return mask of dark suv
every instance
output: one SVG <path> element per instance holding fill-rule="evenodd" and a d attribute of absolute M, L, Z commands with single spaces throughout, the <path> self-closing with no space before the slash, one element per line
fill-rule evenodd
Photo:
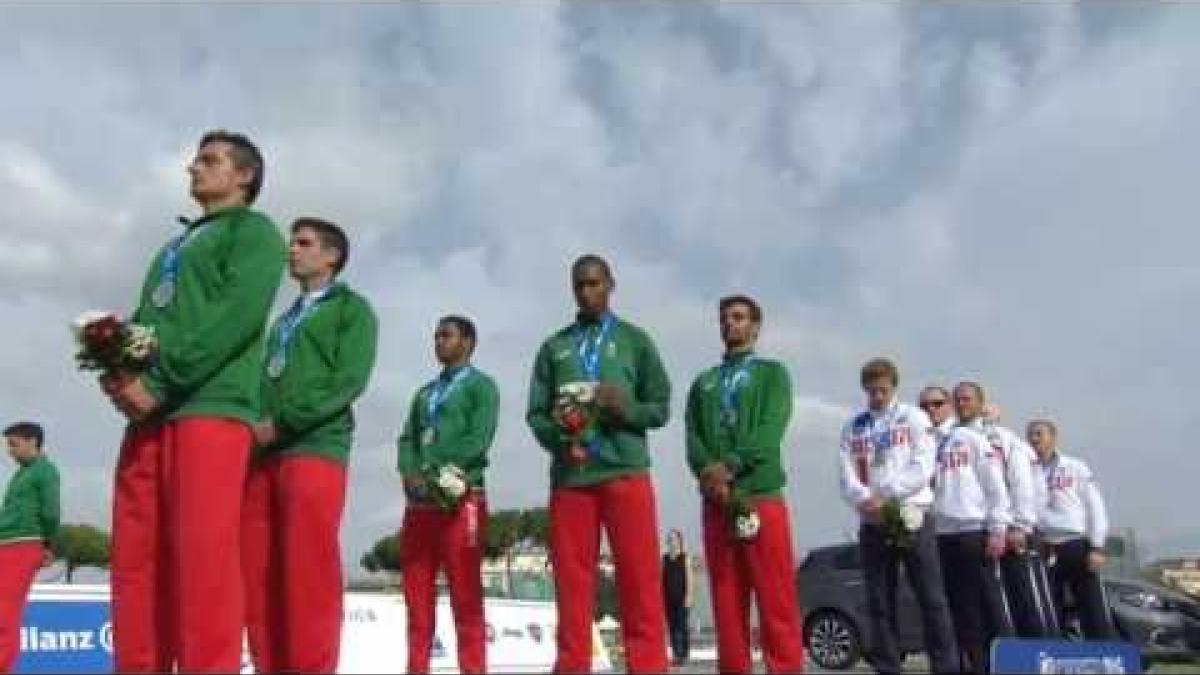
<path fill-rule="evenodd" d="M 869 623 L 864 580 L 858 545 L 844 544 L 815 549 L 809 553 L 796 572 L 806 646 L 812 661 L 825 668 L 840 670 L 852 667 L 863 656 Z M 1200 603 L 1177 592 L 1140 580 L 1125 578 L 1105 578 L 1104 583 L 1115 625 L 1122 637 L 1139 645 L 1145 657 L 1153 660 L 1200 658 Z M 901 651 L 910 655 L 923 651 L 920 616 L 915 597 L 902 574 L 898 595 L 897 624 Z"/>

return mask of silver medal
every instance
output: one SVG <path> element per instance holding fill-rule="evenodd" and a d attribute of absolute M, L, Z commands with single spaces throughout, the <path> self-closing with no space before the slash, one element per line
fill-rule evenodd
<path fill-rule="evenodd" d="M 282 353 L 278 353 L 273 355 L 272 355 L 268 362 L 267 369 L 267 374 L 272 378 L 278 378 L 282 373 L 286 364 L 286 360 Z"/>
<path fill-rule="evenodd" d="M 736 411 L 731 409 L 721 410 L 720 419 L 721 425 L 727 428 L 731 428 L 736 425 L 737 417 Z"/>
<path fill-rule="evenodd" d="M 422 431 L 421 438 L 421 442 L 423 446 L 432 446 L 436 439 L 436 431 L 432 428 L 427 428 Z"/>
<path fill-rule="evenodd" d="M 154 305 L 159 308 L 164 308 L 169 305 L 173 298 L 175 290 L 175 283 L 171 280 L 167 279 L 162 281 L 157 285 L 152 293 L 151 299 Z"/>

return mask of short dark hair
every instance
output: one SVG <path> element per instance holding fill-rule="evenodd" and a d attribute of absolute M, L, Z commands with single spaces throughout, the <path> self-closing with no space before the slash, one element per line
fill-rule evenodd
<path fill-rule="evenodd" d="M 878 357 L 870 360 L 862 367 L 860 375 L 860 383 L 863 387 L 870 383 L 883 378 L 888 378 L 894 386 L 898 385 L 899 376 L 898 369 L 892 361 L 883 357 Z"/>
<path fill-rule="evenodd" d="M 32 440 L 39 449 L 42 447 L 44 440 L 44 430 L 39 424 L 32 422 L 25 421 L 12 424 L 3 431 L 4 436 L 12 436 L 28 440 Z"/>
<path fill-rule="evenodd" d="M 748 296 L 743 294 L 734 294 L 722 298 L 719 302 L 719 311 L 724 312 L 724 310 L 733 305 L 741 305 L 745 307 L 749 310 L 752 320 L 756 323 L 761 324 L 763 319 L 762 311 L 760 306 L 755 300 Z"/>
<path fill-rule="evenodd" d="M 477 334 L 475 324 L 468 318 L 461 315 L 448 315 L 439 319 L 439 324 L 447 324 L 455 326 L 463 337 L 470 339 L 472 344 L 471 351 L 477 346 Z"/>
<path fill-rule="evenodd" d="M 955 387 L 956 390 L 960 388 L 967 388 L 974 391 L 978 397 L 981 403 L 986 402 L 986 398 L 984 390 L 980 384 L 973 381 L 960 381 Z"/>
<path fill-rule="evenodd" d="M 572 277 L 577 276 L 583 269 L 593 266 L 599 267 L 604 273 L 607 279 L 611 282 L 615 281 L 609 263 L 602 257 L 596 254 L 584 254 L 577 258 L 574 262 L 571 269 Z"/>
<path fill-rule="evenodd" d="M 203 135 L 198 145 L 200 147 L 212 142 L 223 142 L 231 145 L 231 156 L 236 166 L 240 169 L 252 168 L 254 176 L 245 188 L 246 203 L 251 204 L 255 201 L 261 189 L 265 172 L 265 162 L 259 149 L 246 135 L 221 129 L 209 131 Z"/>
<path fill-rule="evenodd" d="M 315 217 L 299 217 L 292 223 L 291 230 L 293 235 L 302 229 L 310 229 L 315 231 L 324 248 L 332 248 L 338 251 L 339 257 L 334 269 L 335 276 L 343 270 L 348 259 L 349 247 L 349 240 L 344 231 L 335 223 Z"/>

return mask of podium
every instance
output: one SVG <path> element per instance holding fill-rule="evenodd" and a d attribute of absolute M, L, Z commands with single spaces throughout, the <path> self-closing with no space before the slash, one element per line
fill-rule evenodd
<path fill-rule="evenodd" d="M 992 673 L 1081 674 L 1119 674 L 1143 672 L 1141 654 L 1137 646 L 1127 642 L 1115 641 L 1079 641 L 1015 639 L 1006 638 L 996 640 L 991 647 Z"/>

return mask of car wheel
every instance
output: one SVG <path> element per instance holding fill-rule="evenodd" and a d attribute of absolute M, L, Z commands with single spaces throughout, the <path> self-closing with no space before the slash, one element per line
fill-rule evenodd
<path fill-rule="evenodd" d="M 861 645 L 857 628 L 843 613 L 831 610 L 817 612 L 810 617 L 804 629 L 805 641 L 810 658 L 820 667 L 835 670 L 845 670 L 851 668 L 861 657 Z"/>

